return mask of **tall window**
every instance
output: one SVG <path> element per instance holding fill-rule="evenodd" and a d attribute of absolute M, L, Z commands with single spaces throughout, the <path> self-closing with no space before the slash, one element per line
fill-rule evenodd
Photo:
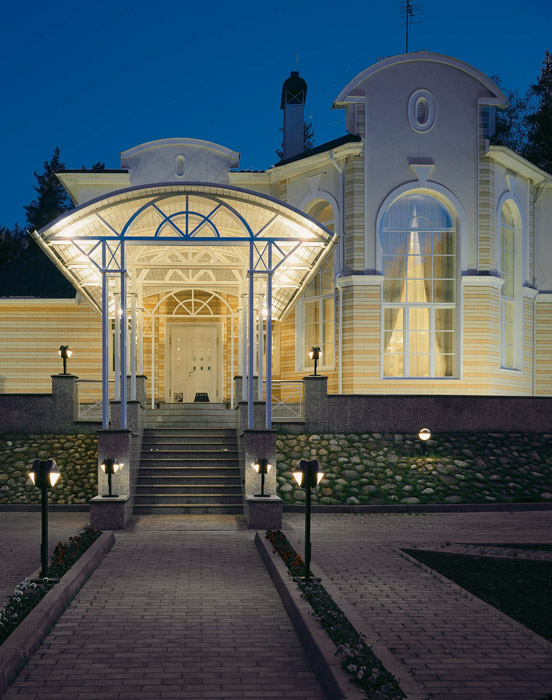
<path fill-rule="evenodd" d="M 383 255 L 383 373 L 384 377 L 452 377 L 456 375 L 456 226 L 452 215 L 436 197 L 431 195 L 413 194 L 404 196 L 391 205 L 383 218 L 381 236 Z"/>
<path fill-rule="evenodd" d="M 313 367 L 313 362 L 308 355 L 313 346 L 319 346 L 322 352 L 322 356 L 319 365 L 323 368 L 333 368 L 335 364 L 335 298 L 334 275 L 334 255 L 330 254 L 308 286 L 304 294 L 297 318 L 297 347 L 301 354 L 298 358 L 298 366 L 302 369 Z M 310 210 L 309 215 L 332 231 L 334 226 L 334 215 L 331 205 L 324 201 L 317 204 Z"/>
<path fill-rule="evenodd" d="M 515 296 L 516 279 L 515 270 L 515 261 L 516 229 L 513 215 L 509 206 L 506 204 L 502 207 L 501 214 L 500 243 L 500 275 L 504 280 L 501 292 L 501 366 L 508 368 L 515 368 L 514 336 Z"/>

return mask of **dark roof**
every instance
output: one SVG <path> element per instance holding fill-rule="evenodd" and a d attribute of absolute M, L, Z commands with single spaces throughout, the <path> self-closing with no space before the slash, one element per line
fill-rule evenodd
<path fill-rule="evenodd" d="M 281 160 L 273 166 L 277 167 L 303 159 L 323 152 L 328 151 L 350 142 L 360 142 L 362 137 L 352 134 L 346 134 L 346 135 L 325 143 L 284 160 Z"/>
<path fill-rule="evenodd" d="M 76 290 L 49 258 L 33 242 L 29 244 L 36 249 L 25 254 L 18 260 L 0 266 L 0 298 L 34 298 L 57 299 L 71 299 L 76 297 Z"/>

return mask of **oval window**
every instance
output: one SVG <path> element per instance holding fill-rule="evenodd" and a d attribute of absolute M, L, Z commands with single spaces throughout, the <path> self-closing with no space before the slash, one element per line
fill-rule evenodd
<path fill-rule="evenodd" d="M 184 174 L 186 158 L 182 155 L 177 155 L 174 160 L 174 166 L 175 172 L 177 176 L 183 176 Z"/>
<path fill-rule="evenodd" d="M 434 125 L 436 114 L 436 103 L 432 94 L 428 90 L 421 89 L 415 91 L 410 97 L 408 103 L 408 117 L 411 127 L 418 132 L 425 132 L 430 130 Z"/>
<path fill-rule="evenodd" d="M 417 101 L 416 106 L 416 118 L 418 125 L 423 126 L 426 124 L 428 117 L 428 107 L 426 99 L 424 97 L 420 97 Z"/>

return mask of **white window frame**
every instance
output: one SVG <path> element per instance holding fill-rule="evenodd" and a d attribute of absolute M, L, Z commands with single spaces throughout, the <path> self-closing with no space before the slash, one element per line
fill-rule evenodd
<path fill-rule="evenodd" d="M 442 380 L 451 381 L 458 380 L 461 375 L 461 327 L 460 318 L 461 303 L 460 286 L 459 243 L 461 228 L 457 209 L 441 199 L 436 191 L 406 189 L 392 201 L 388 198 L 380 210 L 378 217 L 378 239 L 383 235 L 383 223 L 387 210 L 401 199 L 412 195 L 427 196 L 437 200 L 449 213 L 455 223 L 455 236 L 456 248 L 455 252 L 456 272 L 455 302 L 384 302 L 383 292 L 384 286 L 382 284 L 381 309 L 381 346 L 380 350 L 381 364 L 380 378 L 385 381 L 404 380 L 438 381 Z M 409 330 L 410 308 L 422 308 L 429 308 L 430 327 L 429 332 L 429 353 L 430 365 L 429 376 L 410 375 Z M 436 359 L 435 344 L 436 333 L 435 326 L 435 310 L 448 308 L 455 309 L 455 315 L 454 374 L 450 376 L 435 376 L 435 363 Z M 385 375 L 385 330 L 385 308 L 402 308 L 404 321 L 403 334 L 404 343 L 403 350 L 403 374 L 396 376 Z M 382 273 L 384 258 L 381 243 L 379 240 L 379 257 Z M 432 248 L 432 258 L 434 253 Z"/>
<path fill-rule="evenodd" d="M 513 241 L 514 297 L 503 295 L 504 285 L 500 289 L 499 327 L 499 369 L 509 372 L 519 372 L 522 366 L 523 358 L 523 303 L 522 286 L 523 264 L 523 221 L 521 215 L 521 209 L 516 197 L 509 191 L 500 198 L 496 214 L 497 270 L 500 278 L 504 279 L 502 267 L 502 211 L 506 205 L 514 221 L 513 232 Z M 512 349 L 513 353 L 513 362 L 511 366 L 505 362 L 506 354 L 506 335 L 507 325 L 505 321 L 505 305 L 510 303 L 513 307 L 512 333 L 513 337 Z"/>

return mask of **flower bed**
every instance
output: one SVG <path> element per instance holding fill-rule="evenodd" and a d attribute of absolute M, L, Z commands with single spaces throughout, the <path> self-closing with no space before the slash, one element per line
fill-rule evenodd
<path fill-rule="evenodd" d="M 80 534 L 70 538 L 69 542 L 64 544 L 60 542 L 54 550 L 49 571 L 50 576 L 41 582 L 31 582 L 27 579 L 16 586 L 14 594 L 9 598 L 8 602 L 0 611 L 0 643 L 1 645 L 22 621 L 44 597 L 53 586 L 52 578 L 61 578 L 102 533 L 90 527 L 86 527 Z"/>
<path fill-rule="evenodd" d="M 387 671 L 329 594 L 319 582 L 313 581 L 308 583 L 297 582 L 303 597 L 312 606 L 315 618 L 319 621 L 336 647 L 336 655 L 340 658 L 342 667 L 351 677 L 352 682 L 363 690 L 371 700 L 397 700 L 405 697 L 395 677 Z M 281 556 L 289 571 L 294 576 L 304 576 L 306 571 L 303 560 L 293 548 L 283 533 L 277 530 L 268 530 L 266 536 L 277 553 Z"/>

